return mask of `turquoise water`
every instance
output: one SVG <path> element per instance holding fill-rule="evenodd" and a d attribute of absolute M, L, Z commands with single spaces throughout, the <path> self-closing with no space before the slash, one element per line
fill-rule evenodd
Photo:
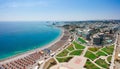
<path fill-rule="evenodd" d="M 51 42 L 60 36 L 61 32 L 62 31 L 58 28 L 51 26 L 49 26 L 49 23 L 41 22 L 0 22 L 0 60 L 8 58 L 17 54 L 19 54 L 27 51 L 30 50 L 37 49 L 35 48 L 41 47 Z"/>

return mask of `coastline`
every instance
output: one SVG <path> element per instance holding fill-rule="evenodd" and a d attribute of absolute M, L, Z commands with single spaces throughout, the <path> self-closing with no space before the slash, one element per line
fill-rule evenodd
<path fill-rule="evenodd" d="M 22 58 L 29 55 L 33 53 L 44 49 L 50 47 L 56 43 L 56 42 L 60 41 L 60 40 L 64 35 L 64 29 L 62 28 L 60 28 L 61 32 L 59 36 L 55 39 L 47 44 L 32 50 L 27 51 L 23 53 L 17 54 L 14 56 L 12 56 L 8 58 L 1 60 L 0 59 L 0 64 L 3 64 L 8 62 L 13 61 L 17 59 Z"/>

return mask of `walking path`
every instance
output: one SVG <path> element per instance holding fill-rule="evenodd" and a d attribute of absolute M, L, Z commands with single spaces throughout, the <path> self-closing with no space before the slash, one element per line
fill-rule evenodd
<path fill-rule="evenodd" d="M 119 59 L 118 55 L 120 52 L 120 34 L 119 34 L 117 38 L 118 38 L 118 39 L 116 43 L 117 45 L 116 46 L 116 50 L 115 48 L 116 53 L 114 54 L 116 54 L 115 59 Z M 120 64 L 119 61 L 115 61 L 115 65 L 114 69 L 119 69 L 120 68 Z M 120 32 L 119 30 L 118 33 L 120 33 Z"/>
<path fill-rule="evenodd" d="M 86 53 L 88 49 L 88 47 L 86 46 L 81 55 L 81 56 L 85 57 L 84 56 Z"/>
<path fill-rule="evenodd" d="M 116 48 L 118 39 L 118 35 L 117 33 L 116 40 L 114 47 L 114 51 L 112 57 L 110 68 L 111 69 L 113 69 L 115 65 L 114 63 L 115 55 Z"/>

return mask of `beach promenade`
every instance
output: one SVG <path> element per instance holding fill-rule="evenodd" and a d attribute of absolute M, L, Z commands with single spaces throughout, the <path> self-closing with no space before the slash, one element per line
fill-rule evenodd
<path fill-rule="evenodd" d="M 68 41 L 70 35 L 69 32 L 63 29 L 62 30 L 61 36 L 49 44 L 43 47 L 44 48 L 40 48 L 30 51 L 29 51 L 25 53 L 12 57 L 5 60 L 0 61 L 0 69 L 28 69 L 33 66 L 33 65 L 37 63 L 38 60 L 43 59 L 47 59 L 45 58 L 46 54 L 45 56 L 46 52 L 44 50 L 46 49 L 52 51 L 50 52 L 54 52 L 64 45 L 66 42 L 67 41 Z"/>

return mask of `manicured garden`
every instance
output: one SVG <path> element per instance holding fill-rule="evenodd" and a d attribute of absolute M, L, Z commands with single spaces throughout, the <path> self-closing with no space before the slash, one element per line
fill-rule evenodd
<path fill-rule="evenodd" d="M 108 69 L 109 68 L 109 64 L 107 64 L 107 62 L 103 59 L 98 59 L 95 63 L 104 68 Z"/>
<path fill-rule="evenodd" d="M 73 44 L 70 45 L 56 56 L 56 59 L 60 62 L 68 62 L 72 57 L 73 56 L 80 56 L 81 55 L 83 50 L 85 47 L 81 45 L 74 41 Z"/>
<path fill-rule="evenodd" d="M 94 62 L 95 64 L 97 64 L 98 66 L 105 68 L 105 69 L 109 69 L 110 64 L 109 63 L 111 63 L 111 58 L 112 58 L 113 50 L 114 50 L 114 45 L 111 45 L 111 46 L 106 46 L 106 47 L 100 48 L 100 47 L 89 47 L 87 52 L 86 52 L 85 57 L 87 57 L 90 60 Z M 91 68 L 95 65 L 92 64 L 93 63 L 87 60 L 86 65 L 85 66 L 87 69 L 97 69 L 97 68 Z M 108 61 L 109 63 L 105 62 Z M 104 57 L 101 57 L 101 56 L 104 56 Z M 97 57 L 98 59 L 96 59 Z M 100 69 L 99 67 L 98 69 Z M 106 58 L 103 58 L 106 57 Z M 95 59 L 96 59 L 96 60 Z"/>
<path fill-rule="evenodd" d="M 91 47 L 87 49 L 94 52 L 95 52 L 99 50 L 101 48 L 95 47 Z"/>
<path fill-rule="evenodd" d="M 69 46 L 68 47 L 67 49 L 70 51 L 73 51 L 74 49 L 73 45 L 72 44 Z"/>
<path fill-rule="evenodd" d="M 78 38 L 79 41 L 84 44 L 85 43 L 87 43 L 84 39 L 80 38 Z"/>
<path fill-rule="evenodd" d="M 77 56 L 81 55 L 81 54 L 83 50 L 76 50 L 72 51 L 69 55 L 79 55 Z"/>
<path fill-rule="evenodd" d="M 112 54 L 114 49 L 114 45 L 110 46 L 107 46 L 102 49 L 103 51 L 110 55 Z"/>
<path fill-rule="evenodd" d="M 98 57 L 96 55 L 89 51 L 87 51 L 85 55 L 85 57 L 86 57 L 92 60 L 96 59 Z"/>
<path fill-rule="evenodd" d="M 88 58 L 87 59 L 86 63 L 84 67 L 87 69 L 98 69 L 103 68 L 108 69 L 110 65 L 109 63 L 111 63 L 111 60 L 112 56 L 111 56 L 113 52 L 114 48 L 114 45 L 103 47 L 104 48 L 98 47 L 89 47 L 87 51 L 85 53 L 85 56 L 83 52 L 83 54 L 82 54 L 83 50 L 85 49 L 85 46 L 82 45 L 75 41 L 73 41 L 71 45 L 70 45 L 60 53 L 56 56 L 56 60 L 57 58 L 58 62 L 62 63 L 60 62 L 67 62 L 75 56 L 79 56 L 82 55 L 80 54 L 84 55 L 84 57 Z M 77 39 L 82 40 L 80 38 Z M 100 57 L 103 56 L 105 57 Z M 107 61 L 109 62 L 106 62 Z"/>
<path fill-rule="evenodd" d="M 85 66 L 83 66 L 87 69 L 101 69 L 95 65 L 89 60 L 87 60 Z"/>
<path fill-rule="evenodd" d="M 104 52 L 100 51 L 99 50 L 96 54 L 96 56 L 99 56 L 97 57 L 102 56 L 107 56 Z"/>
<path fill-rule="evenodd" d="M 108 56 L 107 59 L 108 62 L 111 63 L 112 56 Z"/>
<path fill-rule="evenodd" d="M 60 62 L 67 62 L 71 59 L 73 58 L 71 57 L 64 57 L 62 58 L 55 58 Z"/>
<path fill-rule="evenodd" d="M 68 52 L 69 53 L 66 49 L 62 51 L 62 52 L 57 55 L 57 57 L 62 57 L 67 56 Z"/>
<path fill-rule="evenodd" d="M 76 49 L 84 49 L 85 47 L 81 45 L 74 41 L 73 44 L 74 44 Z"/>

